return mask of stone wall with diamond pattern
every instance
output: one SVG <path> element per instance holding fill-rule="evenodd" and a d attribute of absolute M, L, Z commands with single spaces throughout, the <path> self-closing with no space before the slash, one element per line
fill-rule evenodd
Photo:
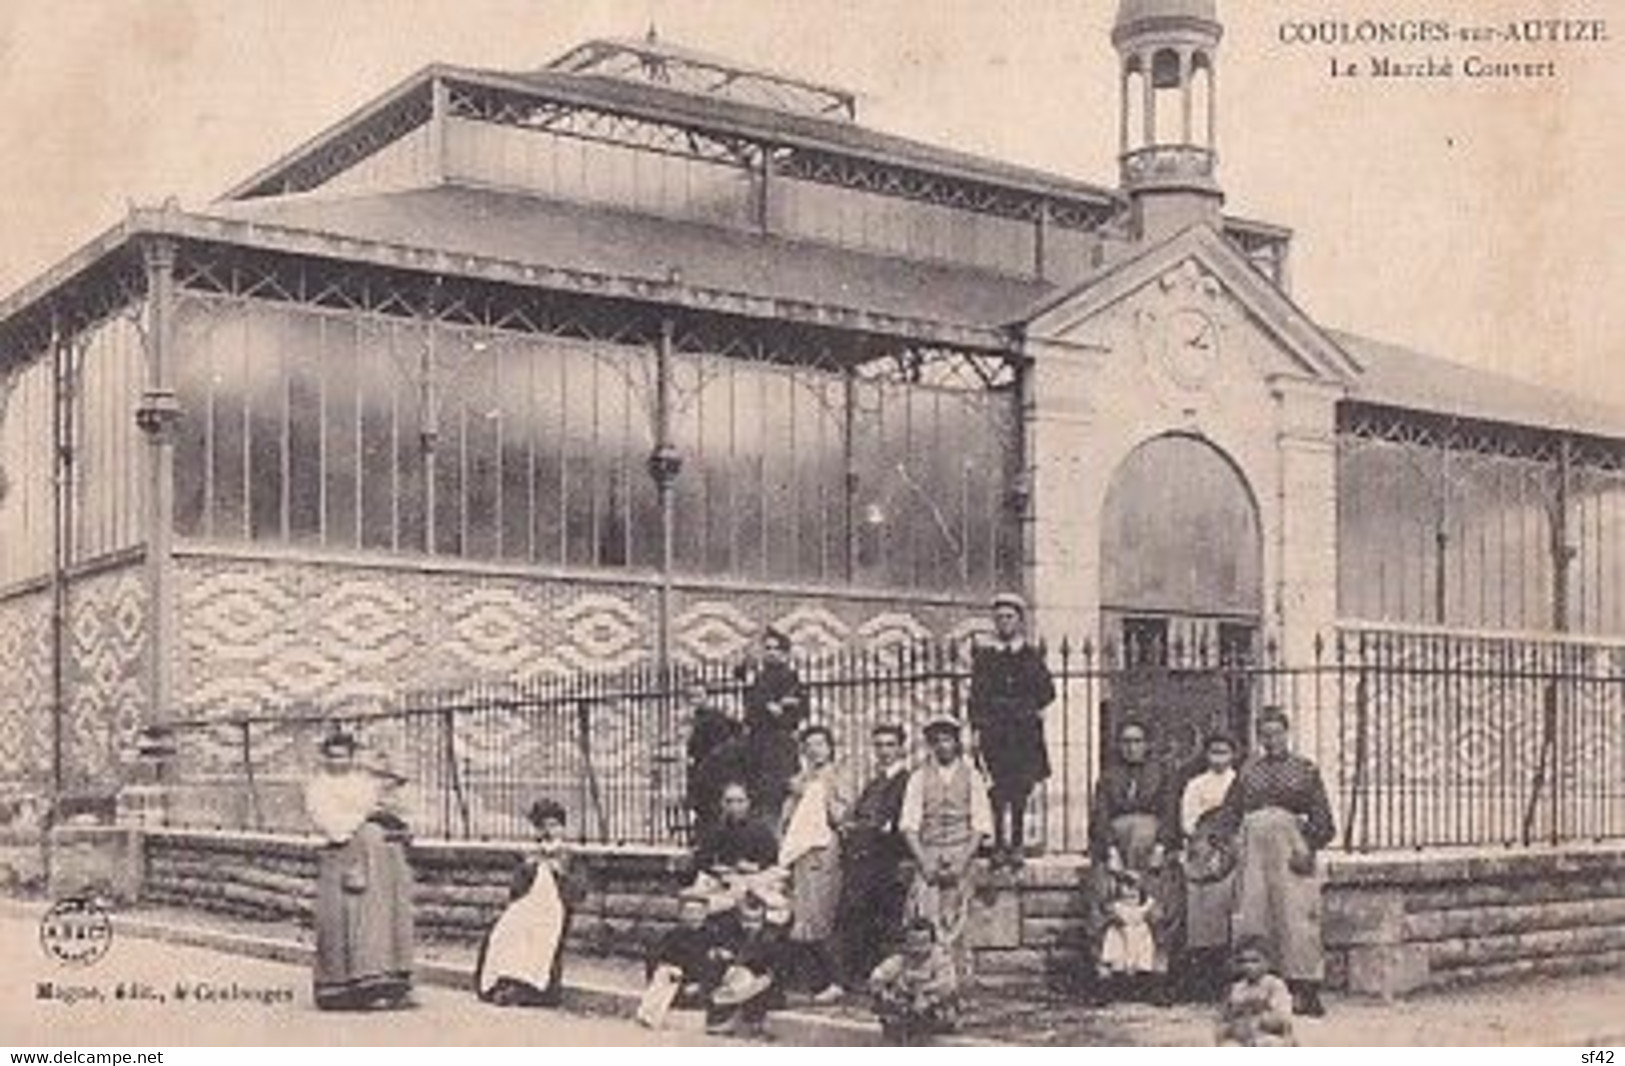
<path fill-rule="evenodd" d="M 650 659 L 657 640 L 657 596 L 650 585 L 337 564 L 196 556 L 176 562 L 177 643 L 169 653 L 181 715 L 192 717 L 275 712 L 285 708 L 351 709 L 389 700 L 407 690 L 455 688 L 477 682 L 508 681 L 628 667 Z M 673 650 L 680 660 L 712 660 L 736 657 L 769 622 L 787 631 L 804 654 L 966 632 L 982 624 L 975 604 L 910 603 L 884 598 L 801 596 L 788 593 L 679 588 L 674 596 Z"/>
<path fill-rule="evenodd" d="M 123 779 L 123 755 L 146 718 L 150 609 L 141 567 L 126 566 L 74 579 L 69 588 L 65 651 L 64 786 L 68 792 L 111 793 Z M 38 788 L 50 780 L 52 758 L 50 592 L 36 589 L 0 601 L 0 775 L 0 787 Z"/>

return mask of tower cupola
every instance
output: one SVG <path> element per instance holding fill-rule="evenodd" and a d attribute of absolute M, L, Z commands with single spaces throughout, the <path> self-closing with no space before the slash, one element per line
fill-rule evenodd
<path fill-rule="evenodd" d="M 1223 196 L 1216 180 L 1217 71 L 1216 52 L 1224 30 L 1218 20 L 1216 0 L 1121 0 L 1112 37 L 1120 58 L 1121 90 L 1120 141 L 1121 184 L 1132 202 L 1141 239 L 1156 240 L 1196 222 L 1217 219 Z"/>

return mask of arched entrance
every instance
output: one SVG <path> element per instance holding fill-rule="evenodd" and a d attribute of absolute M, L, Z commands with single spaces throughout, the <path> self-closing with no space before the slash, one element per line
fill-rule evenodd
<path fill-rule="evenodd" d="M 1104 742 L 1126 717 L 1146 722 L 1162 754 L 1180 761 L 1195 754 L 1204 733 L 1216 726 L 1226 726 L 1245 742 L 1251 727 L 1250 687 L 1244 669 L 1256 656 L 1263 609 L 1262 540 L 1258 507 L 1247 481 L 1229 458 L 1201 437 L 1171 433 L 1147 440 L 1130 453 L 1115 471 L 1106 498 L 1101 527 L 1101 590 L 1102 634 L 1113 673 L 1101 724 Z"/>

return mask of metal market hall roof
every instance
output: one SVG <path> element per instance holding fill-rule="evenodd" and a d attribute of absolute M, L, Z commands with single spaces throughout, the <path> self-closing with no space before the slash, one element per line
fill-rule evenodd
<path fill-rule="evenodd" d="M 201 210 L 144 209 L 0 303 L 0 360 L 20 358 L 17 347 L 39 336 L 47 311 L 133 256 L 130 243 L 152 233 L 251 251 L 640 300 L 676 299 L 716 311 L 905 335 L 982 348 L 1010 348 L 1032 311 L 1110 271 L 1111 249 L 1090 263 L 1080 244 L 1076 269 L 1019 275 L 952 259 L 933 261 L 831 242 L 477 184 L 441 169 L 403 181 L 343 186 L 334 178 L 351 175 L 439 118 L 468 116 L 495 129 L 555 132 L 580 112 L 607 125 L 578 127 L 572 136 L 607 144 L 624 128 L 652 138 L 641 150 L 669 159 L 702 144 L 735 167 L 780 167 L 809 159 L 861 169 L 856 179 L 819 177 L 831 189 L 1044 228 L 1050 223 L 1105 246 L 1124 239 L 1116 230 L 1126 204 L 1119 191 L 866 128 L 857 123 L 856 95 L 839 88 L 741 65 L 656 40 L 589 40 L 540 70 L 502 73 L 436 65 L 420 71 Z M 1599 404 L 1349 334 L 1328 335 L 1363 369 L 1351 400 L 1417 411 L 1625 438 L 1625 415 Z M 1213 0 L 1123 0 L 1119 18 L 1208 17 Z M 1278 227 L 1226 218 L 1223 230 L 1244 256 L 1249 241 L 1286 243 L 1291 233 Z"/>

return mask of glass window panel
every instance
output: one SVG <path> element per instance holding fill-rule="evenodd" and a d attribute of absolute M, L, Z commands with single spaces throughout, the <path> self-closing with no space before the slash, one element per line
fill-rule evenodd
<path fill-rule="evenodd" d="M 697 573 L 705 570 L 707 516 L 706 511 L 707 459 L 700 427 L 704 425 L 705 399 L 701 386 L 704 365 L 698 357 L 679 355 L 674 357 L 672 371 L 672 390 L 674 405 L 671 417 L 671 430 L 674 441 L 683 459 L 683 468 L 674 485 L 674 566 L 682 572 Z"/>
<path fill-rule="evenodd" d="M 335 548 L 351 548 L 357 545 L 358 458 L 359 414 L 357 403 L 357 378 L 356 355 L 358 340 L 355 323 L 347 319 L 323 316 L 320 325 L 323 377 L 323 456 L 325 495 L 325 544 Z"/>
<path fill-rule="evenodd" d="M 595 562 L 599 500 L 593 458 L 597 445 L 597 411 L 596 396 L 599 385 L 598 363 L 574 351 L 567 364 L 563 401 L 565 408 L 565 434 L 563 442 L 563 471 L 561 480 L 565 511 L 566 535 L 565 563 L 572 565 L 592 566 Z"/>
<path fill-rule="evenodd" d="M 363 547 L 388 551 L 395 547 L 395 504 L 397 489 L 395 466 L 398 449 L 396 438 L 396 396 L 402 378 L 391 357 L 391 328 L 388 323 L 368 322 L 362 327 L 358 349 L 361 416 L 361 539 Z"/>
<path fill-rule="evenodd" d="M 762 470 L 765 506 L 762 515 L 765 549 L 763 563 L 767 576 L 777 581 L 796 577 L 797 527 L 797 480 L 795 467 L 796 425 L 790 391 L 793 386 L 788 374 L 776 368 L 765 368 L 759 371 L 756 416 L 762 423 Z"/>
<path fill-rule="evenodd" d="M 211 386 L 212 468 L 212 513 L 208 532 L 211 537 L 222 540 L 238 540 L 245 536 L 246 500 L 245 476 L 247 447 L 246 354 L 244 344 L 244 313 L 241 306 L 226 308 L 216 305 L 226 321 L 209 335 L 212 358 Z"/>
<path fill-rule="evenodd" d="M 197 536 L 202 532 L 205 498 L 210 367 L 206 344 L 207 332 L 204 327 L 212 310 L 202 302 L 184 301 L 179 305 L 174 332 L 175 356 L 172 366 L 181 415 L 176 427 L 174 462 L 174 518 L 176 531 L 182 536 Z"/>
<path fill-rule="evenodd" d="M 323 364 L 322 334 L 319 320 L 313 315 L 295 315 L 285 321 L 283 342 L 287 371 L 288 406 L 289 534 L 295 543 L 321 543 L 322 533 L 324 484 L 321 462 L 323 445 L 322 416 L 323 390 L 322 386 Z"/>
<path fill-rule="evenodd" d="M 539 366 L 532 350 L 520 342 L 504 339 L 495 349 L 501 388 L 498 394 L 500 442 L 501 554 L 506 559 L 529 560 L 533 556 L 535 525 L 533 514 L 535 448 L 539 433 L 533 419 Z"/>
<path fill-rule="evenodd" d="M 496 376 L 497 361 L 489 339 L 465 337 L 460 340 L 466 347 L 468 361 L 459 375 L 455 386 L 464 414 L 465 540 L 463 554 L 470 558 L 491 559 L 497 556 L 497 525 L 499 486 L 500 407 L 497 398 L 501 387 Z"/>
<path fill-rule="evenodd" d="M 557 564 L 564 562 L 566 541 L 565 508 L 566 469 L 563 461 L 568 414 L 565 400 L 568 377 L 568 351 L 536 341 L 529 349 L 535 365 L 534 416 L 532 427 L 536 457 L 534 483 L 535 560 L 540 563 Z"/>
<path fill-rule="evenodd" d="M 423 326 L 392 323 L 390 333 L 394 361 L 400 374 L 396 391 L 396 520 L 399 551 L 423 553 L 427 551 L 427 517 L 428 513 L 427 462 L 423 436 L 427 419 L 423 401 L 421 373 L 417 368 L 429 347 L 428 332 Z"/>
<path fill-rule="evenodd" d="M 252 539 L 280 541 L 283 537 L 283 436 L 286 423 L 287 394 L 279 327 L 285 316 L 279 312 L 255 306 L 246 316 L 246 346 L 248 398 L 250 409 L 249 447 L 249 512 Z"/>

